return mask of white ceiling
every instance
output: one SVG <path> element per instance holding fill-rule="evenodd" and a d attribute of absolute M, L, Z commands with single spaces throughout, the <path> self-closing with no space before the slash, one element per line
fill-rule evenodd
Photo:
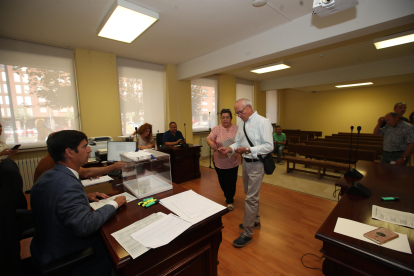
<path fill-rule="evenodd" d="M 258 9 L 252 5 L 252 0 L 128 0 L 131 2 L 159 13 L 160 20 L 147 31 L 130 44 L 97 37 L 97 29 L 115 0 L 40 0 L 32 1 L 22 0 L 4 1 L 0 2 L 0 36 L 62 47 L 90 49 L 115 54 L 121 57 L 161 64 L 179 64 L 232 44 L 290 21 L 267 5 Z M 268 0 L 272 5 L 278 8 L 292 20 L 312 12 L 312 0 Z"/>
<path fill-rule="evenodd" d="M 132 43 L 128 44 L 97 37 L 97 30 L 114 0 L 0 0 L 0 36 L 26 41 L 67 48 L 79 48 L 115 54 L 116 56 L 160 64 L 177 64 L 180 79 L 186 79 L 220 73 L 229 74 L 243 79 L 261 81 L 261 85 L 267 89 L 296 88 L 306 91 L 321 90 L 330 90 L 333 84 L 340 81 L 363 79 L 376 77 L 382 85 L 391 83 L 412 81 L 414 77 L 414 63 L 406 64 L 414 54 L 414 43 L 382 50 L 375 50 L 371 39 L 396 32 L 414 28 L 414 0 L 398 0 L 399 5 L 395 5 L 387 0 L 359 0 L 360 4 L 354 8 L 322 19 L 315 15 L 311 16 L 313 0 L 268 0 L 269 5 L 257 8 L 252 5 L 252 0 L 128 0 L 159 13 L 160 20 Z M 291 69 L 260 75 L 248 72 L 256 66 L 284 59 L 292 65 Z M 386 70 L 385 65 L 397 60 L 404 70 Z M 381 64 L 382 69 L 368 75 L 364 71 L 364 66 L 375 68 L 376 64 Z M 325 73 L 329 71 L 343 73 L 343 78 L 324 78 Z M 215 60 L 209 65 L 206 61 Z"/>

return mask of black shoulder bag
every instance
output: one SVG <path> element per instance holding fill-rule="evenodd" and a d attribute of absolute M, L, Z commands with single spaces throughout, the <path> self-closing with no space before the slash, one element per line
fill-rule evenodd
<path fill-rule="evenodd" d="M 261 155 L 258 155 L 258 157 L 263 164 L 264 166 L 264 170 L 267 175 L 272 175 L 275 169 L 275 165 L 272 154 L 270 153 L 263 158 Z M 254 147 L 253 143 L 250 140 L 245 130 L 245 123 L 243 126 L 244 133 L 251 147 Z"/>

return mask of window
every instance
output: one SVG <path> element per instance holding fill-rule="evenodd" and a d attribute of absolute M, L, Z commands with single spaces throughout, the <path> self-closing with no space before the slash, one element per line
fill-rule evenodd
<path fill-rule="evenodd" d="M 236 82 L 236 99 L 247 98 L 251 103 L 253 106 L 253 98 L 254 86 L 253 82 L 245 80 L 239 79 L 237 79 Z M 237 115 L 237 123 L 238 125 L 241 120 Z"/>
<path fill-rule="evenodd" d="M 277 102 L 278 96 L 278 91 L 276 90 L 272 90 L 270 91 L 266 91 L 266 116 L 272 124 L 277 124 L 278 122 L 278 100 Z"/>
<path fill-rule="evenodd" d="M 5 102 L 11 105 L 2 119 L 3 123 L 11 127 L 18 135 L 10 135 L 6 141 L 7 145 L 22 144 L 22 148 L 27 147 L 44 147 L 48 134 L 63 128 L 79 130 L 79 121 L 76 88 L 74 84 L 74 70 L 73 51 L 66 49 L 0 38 L 0 70 L 3 82 L 3 93 L 6 93 Z M 62 113 L 50 111 L 63 109 L 61 108 L 74 108 L 72 112 Z M 21 133 L 30 133 L 34 135 L 21 135 Z M 37 101 L 40 97 L 44 101 Z M 21 96 L 24 90 L 25 95 Z"/>
<path fill-rule="evenodd" d="M 165 98 L 164 75 L 164 65 L 154 64 L 133 60 L 117 58 L 117 63 L 119 90 L 119 98 L 121 115 L 122 131 L 123 135 L 132 135 L 136 127 L 140 127 L 143 123 L 150 123 L 153 127 L 152 131 L 154 135 L 158 132 L 165 132 Z"/>
<path fill-rule="evenodd" d="M 213 106 L 217 103 L 214 96 L 216 89 L 217 91 L 218 79 L 216 78 L 202 78 L 202 79 L 191 80 L 191 87 L 192 109 L 192 124 L 193 132 L 197 132 L 206 131 L 210 128 L 214 128 L 217 124 L 217 115 Z"/>
<path fill-rule="evenodd" d="M 22 96 L 18 96 L 16 97 L 17 101 L 17 105 L 23 105 L 23 97 Z"/>
<path fill-rule="evenodd" d="M 20 75 L 18 73 L 14 73 L 14 81 L 16 82 L 20 82 Z"/>
<path fill-rule="evenodd" d="M 4 97 L 0 96 L 0 104 L 3 104 L 3 98 Z"/>

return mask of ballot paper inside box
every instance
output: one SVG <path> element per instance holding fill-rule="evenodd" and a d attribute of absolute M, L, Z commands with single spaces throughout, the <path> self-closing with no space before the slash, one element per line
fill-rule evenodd
<path fill-rule="evenodd" d="M 121 154 L 121 160 L 127 163 L 123 170 L 122 175 L 124 179 L 123 184 L 127 189 L 139 199 L 172 189 L 170 158 L 170 155 L 154 150 L 148 150 L 136 152 L 130 152 Z"/>

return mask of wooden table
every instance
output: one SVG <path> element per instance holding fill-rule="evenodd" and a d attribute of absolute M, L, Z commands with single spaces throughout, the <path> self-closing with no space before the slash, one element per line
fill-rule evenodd
<path fill-rule="evenodd" d="M 113 233 L 153 213 L 160 212 L 167 214 L 172 213 L 160 204 L 156 204 L 147 209 L 138 206 L 136 200 L 124 205 L 118 210 L 114 217 L 107 221 L 100 230 L 102 238 L 107 248 L 113 263 L 120 275 L 217 275 L 218 253 L 219 247 L 222 240 L 222 231 L 223 227 L 221 217 L 228 212 L 228 208 L 214 215 L 191 227 L 178 237 L 168 244 L 159 248 L 150 250 L 137 258 L 133 260 L 129 255 L 111 235 Z M 128 191 L 121 185 L 116 186 L 117 183 L 121 183 L 121 179 L 116 179 L 111 183 L 105 183 L 85 188 L 86 193 L 99 191 L 107 194 L 111 196 Z M 155 198 L 160 199 L 182 192 L 187 190 L 173 183 L 173 189 L 165 192 L 154 195 Z"/>
<path fill-rule="evenodd" d="M 340 201 L 323 224 L 316 234 L 316 238 L 323 241 L 322 253 L 325 258 L 323 266 L 323 274 L 329 275 L 414 275 L 414 256 L 382 247 L 333 232 L 338 217 L 344 218 L 378 227 L 383 227 L 407 235 L 411 249 L 414 250 L 414 229 L 404 227 L 372 219 L 372 205 L 374 205 L 406 212 L 414 213 L 414 168 L 366 161 L 359 161 L 356 168 L 365 176 L 359 182 L 372 191 L 370 198 L 344 193 Z M 344 190 L 352 183 L 352 178 L 342 177 L 337 184 L 342 186 Z M 382 202 L 379 198 L 384 196 L 391 196 L 400 197 L 400 202 Z"/>
<path fill-rule="evenodd" d="M 166 153 L 170 155 L 171 168 L 172 180 L 174 183 L 179 184 L 191 180 L 196 179 L 201 177 L 199 166 L 200 153 L 201 149 L 201 145 L 188 144 L 190 147 L 185 147 L 165 146 L 162 148 L 157 148 L 157 150 Z"/>

